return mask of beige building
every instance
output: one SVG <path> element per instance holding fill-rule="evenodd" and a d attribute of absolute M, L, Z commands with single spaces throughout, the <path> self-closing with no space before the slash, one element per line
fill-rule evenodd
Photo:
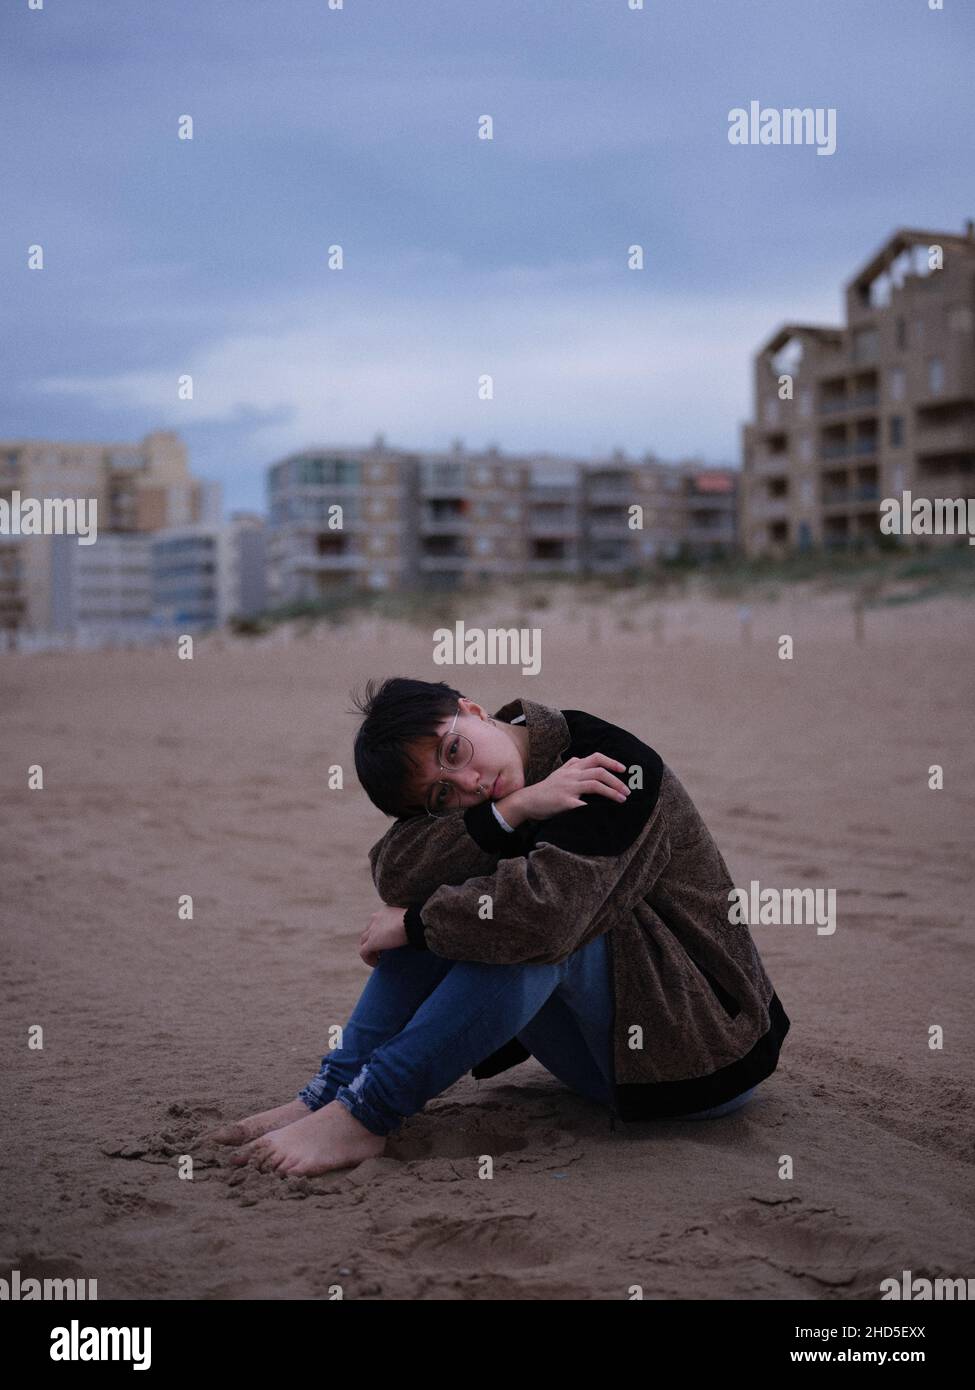
<path fill-rule="evenodd" d="M 965 235 L 903 228 L 889 239 L 846 286 L 846 325 L 837 327 L 787 323 L 768 341 L 755 357 L 754 419 L 744 428 L 740 528 L 745 554 L 752 556 L 818 546 L 829 548 L 879 542 L 880 501 L 910 492 L 914 498 L 965 498 L 975 495 L 975 223 L 968 221 Z M 964 537 L 931 537 L 931 543 L 966 544 Z"/>
<path fill-rule="evenodd" d="M 15 492 L 23 499 L 83 498 L 97 504 L 97 533 L 140 534 L 215 517 L 219 510 L 219 488 L 190 477 L 185 445 L 175 432 L 151 432 L 138 444 L 74 443 L 46 440 L 0 440 L 0 496 L 10 505 Z M 56 610 L 55 590 L 57 569 L 53 541 L 60 538 L 48 535 L 0 536 L 0 625 L 36 635 L 56 630 L 61 620 Z"/>
<path fill-rule="evenodd" d="M 415 480 L 419 458 L 405 451 L 387 448 L 381 435 L 368 447 L 309 448 L 290 455 L 268 470 L 269 518 L 267 549 L 269 605 L 276 607 L 291 603 L 316 602 L 337 589 L 366 588 L 381 590 L 398 588 L 403 573 L 412 571 L 417 546 Z"/>
<path fill-rule="evenodd" d="M 304 450 L 273 465 L 269 471 L 270 522 L 268 548 L 270 603 L 274 606 L 316 601 L 339 589 L 460 588 L 504 577 L 622 573 L 680 553 L 708 556 L 734 547 L 736 470 L 707 468 L 697 463 L 666 464 L 648 455 L 642 462 L 628 461 L 619 451 L 605 465 L 549 455 L 505 455 L 498 448 L 468 452 L 458 440 L 447 452 L 412 452 L 388 448 L 380 436 L 370 449 L 350 447 Z"/>

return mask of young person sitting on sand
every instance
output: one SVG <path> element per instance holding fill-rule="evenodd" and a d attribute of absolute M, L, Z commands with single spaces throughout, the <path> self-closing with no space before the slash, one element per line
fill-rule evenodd
<path fill-rule="evenodd" d="M 370 852 L 374 881 L 385 906 L 373 913 L 360 940 L 360 954 L 373 971 L 344 1030 L 343 1045 L 323 1058 L 320 1071 L 291 1102 L 216 1131 L 209 1138 L 244 1147 L 231 1161 L 292 1176 L 350 1167 L 384 1151 L 387 1136 L 465 1074 L 491 1077 L 533 1056 L 562 1083 L 626 1121 L 712 1118 L 737 1110 L 775 1069 L 790 1022 L 771 984 L 747 926 L 728 919 L 732 880 L 714 840 L 680 781 L 655 750 L 624 729 L 586 713 L 517 699 L 494 714 L 444 683 L 395 678 L 367 685 L 354 751 L 358 779 L 375 806 L 397 819 Z"/>

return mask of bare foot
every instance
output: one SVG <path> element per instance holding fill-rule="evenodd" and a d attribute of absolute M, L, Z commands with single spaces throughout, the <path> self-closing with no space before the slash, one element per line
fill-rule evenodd
<path fill-rule="evenodd" d="M 368 1131 L 339 1100 L 334 1100 L 318 1110 L 247 1144 L 240 1154 L 232 1156 L 231 1162 L 236 1165 L 252 1164 L 262 1171 L 274 1171 L 281 1175 L 311 1176 L 337 1169 L 356 1166 L 367 1158 L 380 1156 L 385 1150 L 386 1138 Z"/>
<path fill-rule="evenodd" d="M 296 1121 L 312 1113 L 302 1100 L 296 1099 L 283 1105 L 245 1118 L 235 1123 L 219 1127 L 202 1135 L 201 1140 L 236 1146 Z"/>

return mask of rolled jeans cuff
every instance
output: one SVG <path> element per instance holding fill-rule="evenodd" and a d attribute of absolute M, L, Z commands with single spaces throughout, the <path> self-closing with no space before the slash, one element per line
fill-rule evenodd
<path fill-rule="evenodd" d="M 403 1117 L 386 1108 L 378 1109 L 364 1096 L 360 1088 L 368 1076 L 368 1062 L 350 1086 L 341 1086 L 336 1093 L 335 1099 L 344 1105 L 358 1122 L 372 1133 L 384 1137 L 389 1135 L 402 1124 Z"/>
<path fill-rule="evenodd" d="M 329 1094 L 331 1086 L 326 1078 L 319 1076 L 312 1081 L 299 1092 L 296 1096 L 312 1111 L 318 1110 L 335 1098 Z"/>

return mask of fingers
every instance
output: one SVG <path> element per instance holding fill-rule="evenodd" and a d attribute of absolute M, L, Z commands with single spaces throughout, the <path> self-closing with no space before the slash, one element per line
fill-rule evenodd
<path fill-rule="evenodd" d="M 581 761 L 585 764 L 596 765 L 609 768 L 615 768 L 619 770 L 625 770 L 625 764 L 597 752 L 587 756 L 587 757 Z"/>
<path fill-rule="evenodd" d="M 609 781 L 601 780 L 598 774 L 581 781 L 575 789 L 577 794 L 586 793 L 597 793 L 611 798 L 621 802 L 626 802 L 631 792 L 612 777 Z"/>

